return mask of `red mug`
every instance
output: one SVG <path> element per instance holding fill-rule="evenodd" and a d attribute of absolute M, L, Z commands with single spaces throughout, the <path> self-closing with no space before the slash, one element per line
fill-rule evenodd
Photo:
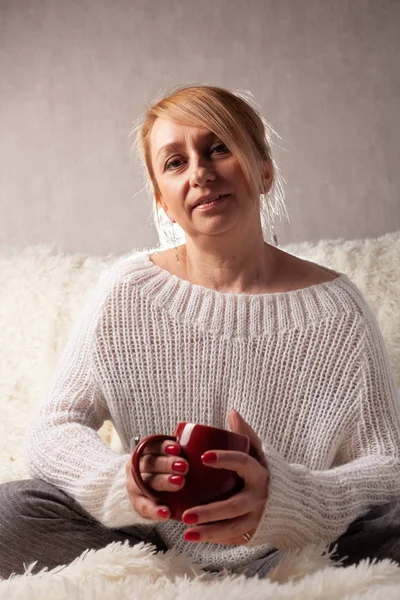
<path fill-rule="evenodd" d="M 132 474 L 135 481 L 144 494 L 152 498 L 158 503 L 167 505 L 171 512 L 171 518 L 180 521 L 184 512 L 192 507 L 217 501 L 225 500 L 242 489 L 244 480 L 234 471 L 225 469 L 208 467 L 201 462 L 201 455 L 210 450 L 230 450 L 249 453 L 250 449 L 250 442 L 247 436 L 235 433 L 227 430 L 199 424 L 179 422 L 173 436 L 161 434 L 151 435 L 139 441 L 132 455 Z M 140 460 L 146 444 L 154 440 L 160 441 L 173 440 L 181 446 L 181 455 L 189 462 L 189 469 L 185 477 L 185 484 L 183 488 L 175 492 L 163 491 L 158 492 L 149 487 L 142 479 L 139 467 Z"/>

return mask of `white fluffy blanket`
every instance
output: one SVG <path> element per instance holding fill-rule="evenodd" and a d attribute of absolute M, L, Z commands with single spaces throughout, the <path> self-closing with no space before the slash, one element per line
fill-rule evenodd
<path fill-rule="evenodd" d="M 0 582 L 0 598 L 61 600 L 68 598 L 89 600 L 106 598 L 163 600 L 175 598 L 193 600 L 219 597 L 259 599 L 368 599 L 400 600 L 400 567 L 387 561 L 375 564 L 362 563 L 355 567 L 344 568 L 332 565 L 329 556 L 323 555 L 323 547 L 310 547 L 287 556 L 265 580 L 229 576 L 226 572 L 217 576 L 202 573 L 183 557 L 174 554 L 156 555 L 151 547 L 142 545 L 132 548 L 115 544 L 98 551 L 85 554 L 70 565 L 32 576 L 28 567 L 26 574 Z M 71 325 L 103 268 L 116 259 L 64 254 L 54 247 L 39 246 L 22 249 L 4 249 L 0 254 L 0 364 L 0 482 L 28 477 L 22 451 L 23 437 L 32 412 L 50 376 L 56 360 L 66 341 Z M 398 275 L 400 260 L 400 231 L 376 239 L 347 241 L 341 240 L 286 246 L 286 250 L 310 260 L 346 273 L 362 290 L 375 314 L 384 336 L 397 382 L 400 388 L 400 281 Z M 109 423 L 98 433 L 117 450 L 120 441 Z"/>
<path fill-rule="evenodd" d="M 400 568 L 387 560 L 371 565 L 364 561 L 356 566 L 346 568 L 327 566 L 328 558 L 322 558 L 318 548 L 303 550 L 298 556 L 294 555 L 283 560 L 267 578 L 263 579 L 234 576 L 224 573 L 213 575 L 201 572 L 183 557 L 170 552 L 165 555 L 156 554 L 150 545 L 140 544 L 132 548 L 119 544 L 112 544 L 103 549 L 86 553 L 69 565 L 32 576 L 28 573 L 0 582 L 0 598 L 6 600 L 109 600 L 115 598 L 122 600 L 213 600 L 222 598 L 232 600 L 336 600 L 340 599 L 365 600 L 398 600 L 400 596 Z"/>

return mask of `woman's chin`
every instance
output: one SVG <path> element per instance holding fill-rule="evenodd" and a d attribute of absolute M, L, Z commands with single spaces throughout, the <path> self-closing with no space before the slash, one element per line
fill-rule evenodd
<path fill-rule="evenodd" d="M 243 230 L 243 225 L 239 221 L 234 223 L 234 219 L 230 220 L 228 223 L 226 219 L 224 221 L 220 220 L 219 222 L 216 220 L 211 221 L 205 225 L 196 228 L 196 235 L 202 235 L 200 234 L 211 236 L 219 236 L 226 235 L 230 234 L 235 237 L 240 238 L 240 231 Z"/>

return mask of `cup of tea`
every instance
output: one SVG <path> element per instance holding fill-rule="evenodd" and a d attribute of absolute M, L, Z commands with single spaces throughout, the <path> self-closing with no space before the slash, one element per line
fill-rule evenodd
<path fill-rule="evenodd" d="M 149 436 L 139 441 L 132 455 L 132 474 L 135 481 L 144 494 L 152 498 L 159 504 L 165 504 L 171 510 L 171 518 L 180 521 L 184 512 L 192 507 L 217 501 L 225 500 L 242 489 L 244 482 L 235 471 L 219 468 L 214 468 L 204 465 L 201 460 L 201 455 L 210 450 L 228 450 L 249 453 L 250 449 L 250 442 L 247 436 L 235 433 L 227 430 L 195 423 L 179 422 L 173 435 L 158 434 Z M 188 460 L 189 470 L 185 477 L 184 487 L 176 492 L 164 491 L 159 492 L 149 487 L 142 478 L 139 466 L 144 449 L 148 443 L 155 440 L 159 441 L 172 440 L 176 441 L 181 447 L 181 456 Z"/>

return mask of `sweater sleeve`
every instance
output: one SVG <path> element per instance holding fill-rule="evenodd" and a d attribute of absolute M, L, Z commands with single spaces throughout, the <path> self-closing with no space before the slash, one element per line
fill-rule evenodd
<path fill-rule="evenodd" d="M 133 510 L 125 485 L 126 479 L 125 467 L 130 454 L 118 454 L 109 448 L 100 438 L 97 431 L 110 415 L 105 397 L 96 380 L 93 363 L 93 350 L 96 328 L 102 312 L 107 290 L 115 273 L 112 269 L 101 280 L 73 328 L 64 352 L 58 362 L 43 399 L 34 416 L 28 435 L 25 451 L 30 475 L 45 480 L 63 490 L 75 499 L 97 520 L 109 527 L 115 528 L 141 523 L 153 523 Z"/>
<path fill-rule="evenodd" d="M 269 543 L 279 549 L 285 550 L 302 547 L 309 543 L 321 541 L 332 542 L 345 532 L 350 524 L 374 506 L 399 499 L 400 493 L 400 418 L 399 399 L 384 342 L 375 319 L 369 310 L 365 317 L 361 348 L 357 401 L 359 405 L 358 417 L 352 430 L 346 433 L 330 469 L 321 471 L 312 470 L 300 464 L 289 464 L 269 443 L 263 446 L 270 474 L 269 493 L 260 523 L 249 545 Z"/>

